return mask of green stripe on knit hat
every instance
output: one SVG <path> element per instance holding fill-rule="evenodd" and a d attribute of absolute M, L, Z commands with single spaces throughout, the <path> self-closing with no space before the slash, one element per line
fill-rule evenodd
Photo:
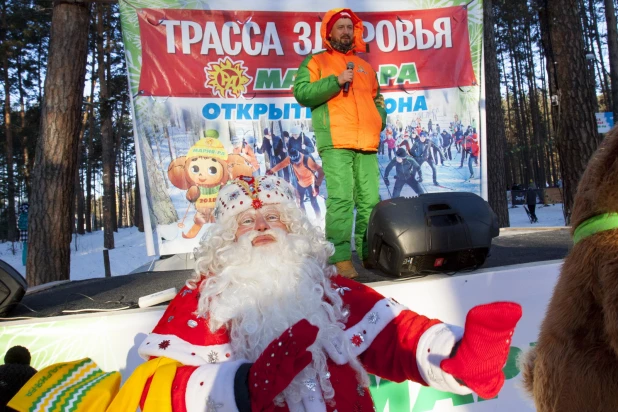
<path fill-rule="evenodd" d="M 618 228 L 618 213 L 607 213 L 595 216 L 586 220 L 578 226 L 573 235 L 573 242 L 576 244 L 585 238 L 597 233 Z"/>

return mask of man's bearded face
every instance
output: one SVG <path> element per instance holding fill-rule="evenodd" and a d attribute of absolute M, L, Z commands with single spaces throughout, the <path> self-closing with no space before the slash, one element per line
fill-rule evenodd
<path fill-rule="evenodd" d="M 352 20 L 348 18 L 340 18 L 333 26 L 331 30 L 330 37 L 331 45 L 337 50 L 342 51 L 346 51 L 351 49 L 353 45 L 354 31 L 354 26 Z"/>
<path fill-rule="evenodd" d="M 281 214 L 278 208 L 273 205 L 268 205 L 260 209 L 250 209 L 240 214 L 236 217 L 238 228 L 235 235 L 237 240 L 243 236 L 248 234 L 252 237 L 251 242 L 252 246 L 256 247 L 266 245 L 278 241 L 275 237 L 266 231 L 273 229 L 280 229 L 289 233 L 287 226 L 281 220 Z"/>
<path fill-rule="evenodd" d="M 354 31 L 354 26 L 352 20 L 348 18 L 340 18 L 333 26 L 330 34 L 331 40 L 341 43 L 346 44 L 351 44 L 353 39 Z"/>

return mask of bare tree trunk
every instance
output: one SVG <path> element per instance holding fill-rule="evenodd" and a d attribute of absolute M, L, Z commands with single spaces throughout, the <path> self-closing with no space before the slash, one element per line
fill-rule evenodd
<path fill-rule="evenodd" d="M 89 111 L 84 109 L 83 114 L 78 146 L 77 157 L 77 162 L 75 178 L 76 200 L 76 233 L 81 235 L 85 234 L 84 221 L 84 198 L 83 179 L 81 171 L 81 167 L 83 158 L 84 142 L 85 131 L 88 126 L 88 121 Z M 88 103 L 92 104 L 92 96 L 88 96 Z"/>
<path fill-rule="evenodd" d="M 563 191 L 565 222 L 569 224 L 574 197 L 579 179 L 597 145 L 597 137 L 594 105 L 595 101 L 594 88 L 590 81 L 590 77 L 586 61 L 581 21 L 578 12 L 577 0 L 552 0 L 546 2 L 549 37 L 556 64 L 557 93 L 559 98 L 559 115 L 556 132 L 556 143 L 560 158 L 560 168 L 563 181 Z"/>
<path fill-rule="evenodd" d="M 550 100 L 557 96 L 557 77 L 556 62 L 551 40 L 549 25 L 549 19 L 547 9 L 547 4 L 548 0 L 538 0 L 537 10 L 538 9 L 540 28 L 541 42 L 546 58 L 546 67 L 548 75 L 548 89 L 550 97 Z M 557 105 L 553 100 L 551 103 L 552 117 L 551 115 L 553 135 L 556 136 L 558 116 Z"/>
<path fill-rule="evenodd" d="M 612 0 L 604 0 L 605 6 L 605 12 L 607 24 L 608 46 L 611 86 L 611 95 L 612 109 L 614 118 L 614 122 L 618 124 L 618 35 L 616 11 Z"/>
<path fill-rule="evenodd" d="M 495 40 L 492 5 L 492 0 L 484 0 L 483 5 L 485 80 L 486 106 L 486 125 L 487 156 L 488 174 L 492 178 L 488 179 L 488 202 L 498 217 L 501 228 L 510 226 L 508 210 L 508 205 L 505 194 L 506 185 L 505 166 L 504 160 L 505 156 L 506 139 L 504 119 L 504 114 L 502 108 L 502 100 L 500 92 L 500 77 Z"/>
<path fill-rule="evenodd" d="M 581 20 L 580 28 L 583 23 L 582 40 L 583 38 L 583 52 L 585 56 L 589 52 L 595 55 L 594 46 L 594 39 L 593 30 L 590 23 L 585 2 L 582 0 L 579 3 L 579 11 L 578 15 Z M 594 100 L 593 104 L 594 112 L 598 112 L 598 99 L 596 91 L 596 73 L 594 60 L 588 61 L 588 68 L 586 74 L 589 78 L 588 84 L 592 89 Z"/>
<path fill-rule="evenodd" d="M 8 231 L 7 235 L 9 241 L 13 242 L 17 240 L 18 233 L 16 225 L 15 191 L 14 182 L 13 159 L 13 137 L 11 119 L 11 104 L 9 70 L 9 57 L 11 50 L 6 44 L 6 34 L 8 27 L 6 16 L 6 10 L 7 6 L 5 1 L 2 1 L 1 20 L 0 41 L 3 46 L 2 60 L 4 83 L 4 124 L 5 128 L 6 144 L 5 148 L 6 152 L 7 176 L 7 184 L 8 210 L 7 217 Z"/>
<path fill-rule="evenodd" d="M 118 189 L 116 207 L 117 212 L 115 217 L 116 227 L 116 232 L 118 227 L 123 227 L 123 171 L 122 150 L 121 146 L 122 142 L 122 136 L 124 133 L 124 124 L 125 115 L 128 115 L 128 95 L 124 95 L 121 104 L 121 108 L 118 116 L 115 137 L 115 145 L 114 158 L 118 168 Z"/>
<path fill-rule="evenodd" d="M 514 52 L 511 45 L 510 57 L 511 61 L 511 68 L 513 72 L 512 78 L 513 82 L 513 108 L 515 116 L 515 129 L 516 141 L 520 149 L 519 154 L 524 157 L 519 162 L 521 170 L 522 183 L 527 184 L 531 170 L 529 159 L 527 152 L 527 142 L 525 136 L 525 126 L 522 117 L 520 102 L 517 71 L 519 71 L 519 66 L 514 58 Z"/>
<path fill-rule="evenodd" d="M 93 192 L 92 207 L 92 229 L 95 231 L 99 230 L 98 221 L 97 204 L 98 200 L 96 194 L 96 186 L 95 173 L 93 173 L 92 178 L 94 182 L 93 181 L 92 187 L 94 194 Z"/>
<path fill-rule="evenodd" d="M 138 228 L 138 232 L 144 232 L 144 225 L 142 213 L 140 193 L 140 186 L 138 182 L 137 175 L 136 178 L 136 182 L 134 192 L 135 205 L 134 210 L 134 223 Z"/>
<path fill-rule="evenodd" d="M 89 131 L 87 151 L 86 176 L 86 194 L 85 209 L 86 231 L 91 234 L 92 230 L 92 219 L 93 215 L 92 211 L 93 203 L 93 195 L 92 197 L 93 188 L 92 181 L 93 175 L 92 171 L 93 167 L 93 154 L 94 136 L 95 130 L 94 126 L 95 122 L 94 115 L 94 91 L 96 83 L 95 70 L 95 57 L 96 53 L 94 45 L 92 51 L 92 52 L 90 100 L 93 103 L 88 107 L 89 115 Z"/>
<path fill-rule="evenodd" d="M 24 183 L 26 188 L 27 195 L 26 196 L 29 200 L 30 192 L 30 165 L 29 142 L 30 140 L 28 135 L 25 131 L 26 127 L 25 110 L 25 96 L 22 79 L 21 49 L 17 57 L 17 71 L 18 87 L 20 99 L 20 132 L 22 145 L 23 161 L 23 167 L 22 165 Z"/>
<path fill-rule="evenodd" d="M 89 19 L 89 6 L 82 3 L 56 2 L 53 9 L 47 71 L 45 82 L 44 102 L 41 118 L 40 139 L 37 145 L 32 184 L 32 195 L 29 214 L 29 251 L 27 259 L 27 281 L 32 286 L 59 280 L 68 280 L 70 273 L 70 245 L 72 233 L 72 223 L 75 169 L 86 66 Z"/>
<path fill-rule="evenodd" d="M 124 197 L 123 184 L 123 165 L 122 167 L 123 159 L 123 154 L 120 146 L 118 144 L 117 166 L 118 183 L 117 198 L 117 208 L 118 210 L 116 227 L 123 227 L 124 225 L 123 218 L 124 214 L 123 207 L 124 209 L 123 195 Z"/>
<path fill-rule="evenodd" d="M 544 152 L 544 143 L 547 135 L 546 130 L 542 121 L 540 112 L 538 90 L 535 76 L 536 68 L 534 64 L 532 45 L 529 40 L 527 51 L 526 49 L 528 64 L 529 94 L 530 98 L 530 106 L 532 126 L 532 132 L 535 158 L 536 174 L 536 179 L 540 184 L 544 186 L 547 180 L 545 171 Z"/>
<path fill-rule="evenodd" d="M 128 176 L 128 183 L 126 191 L 127 195 L 127 217 L 128 227 L 133 227 L 135 223 L 134 222 L 134 218 L 135 214 L 134 207 L 135 203 L 134 198 L 135 191 L 133 185 L 133 178 L 131 175 L 130 170 L 127 170 Z"/>
<path fill-rule="evenodd" d="M 108 249 L 114 249 L 114 206 L 115 202 L 114 195 L 114 142 L 112 128 L 112 110 L 109 95 L 106 74 L 105 56 L 103 48 L 103 11 L 104 5 L 100 4 L 96 4 L 97 14 L 97 61 L 99 79 L 100 97 L 101 135 L 102 148 L 103 180 L 103 215 L 104 237 L 104 247 Z"/>
<path fill-rule="evenodd" d="M 607 85 L 608 80 L 604 74 L 606 70 L 605 68 L 604 55 L 598 28 L 598 17 L 595 8 L 595 4 L 596 0 L 588 0 L 588 9 L 590 14 L 591 22 L 590 26 L 591 46 L 592 51 L 596 54 L 594 47 L 596 45 L 600 60 L 595 60 L 595 64 L 597 75 L 598 73 L 601 88 L 604 98 L 609 107 L 611 107 L 609 103 L 610 99 L 608 84 Z"/>

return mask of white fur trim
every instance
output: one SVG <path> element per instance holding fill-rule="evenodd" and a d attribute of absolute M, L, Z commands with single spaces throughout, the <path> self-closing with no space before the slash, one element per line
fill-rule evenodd
<path fill-rule="evenodd" d="M 453 376 L 445 372 L 440 368 L 440 364 L 443 359 L 449 358 L 455 343 L 461 339 L 463 335 L 463 329 L 458 327 L 441 323 L 433 326 L 426 330 L 420 337 L 417 348 L 416 357 L 418 369 L 424 381 L 430 386 L 440 391 L 449 392 L 461 395 L 466 395 L 472 393 L 469 388 L 458 383 Z"/>
<path fill-rule="evenodd" d="M 194 345 L 174 335 L 164 335 L 151 333 L 142 343 L 138 349 L 138 353 L 143 359 L 147 360 L 150 356 L 159 357 L 165 357 L 176 360 L 185 365 L 192 366 L 197 366 L 209 363 L 217 363 L 230 361 L 234 358 L 230 344 L 204 346 Z"/>
<path fill-rule="evenodd" d="M 188 382 L 185 397 L 187 412 L 202 412 L 207 411 L 234 412 L 238 411 L 234 395 L 234 380 L 236 372 L 241 365 L 249 362 L 244 359 L 220 364 L 209 364 L 203 365 L 196 369 L 191 375 Z"/>
<path fill-rule="evenodd" d="M 246 177 L 246 179 L 253 179 L 253 183 L 248 182 L 243 178 L 239 178 L 231 181 L 220 188 L 216 201 L 216 205 L 213 213 L 216 221 L 220 223 L 224 220 L 237 215 L 242 212 L 251 208 L 254 200 L 259 200 L 263 205 L 296 202 L 296 191 L 292 185 L 283 179 L 276 176 L 258 176 L 256 177 Z M 261 191 L 254 190 L 258 188 Z M 254 187 L 257 183 L 258 187 Z"/>
<path fill-rule="evenodd" d="M 359 356 L 369 347 L 380 332 L 406 308 L 392 299 L 384 298 L 376 303 L 370 311 L 366 313 L 364 317 L 355 325 L 349 328 L 345 331 L 345 335 L 351 343 L 352 355 Z"/>

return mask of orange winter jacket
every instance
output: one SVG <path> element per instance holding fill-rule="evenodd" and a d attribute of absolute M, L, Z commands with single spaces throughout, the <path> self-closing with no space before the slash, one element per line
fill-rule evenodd
<path fill-rule="evenodd" d="M 272 168 L 270 172 L 275 173 L 287 166 L 291 165 L 296 176 L 299 186 L 304 188 L 315 185 L 319 187 L 324 179 L 324 173 L 322 167 L 316 163 L 312 157 L 304 154 L 300 153 L 300 158 L 298 163 L 292 163 L 290 157 L 288 156 L 282 161 Z"/>
<path fill-rule="evenodd" d="M 311 108 L 313 126 L 316 136 L 318 152 L 329 148 L 341 148 L 375 152 L 379 146 L 380 132 L 385 126 L 386 114 L 375 71 L 371 67 L 366 61 L 356 55 L 356 52 L 366 52 L 366 45 L 362 38 L 363 28 L 362 22 L 350 9 L 332 9 L 322 19 L 321 34 L 326 51 L 313 54 L 307 57 L 300 66 L 295 79 L 293 95 L 301 105 Z M 354 49 L 344 54 L 333 49 L 326 31 L 327 25 L 332 16 L 342 10 L 351 14 L 354 25 Z M 348 93 L 344 93 L 337 80 L 338 75 L 346 69 L 348 62 L 354 63 L 354 78 L 350 85 Z"/>

